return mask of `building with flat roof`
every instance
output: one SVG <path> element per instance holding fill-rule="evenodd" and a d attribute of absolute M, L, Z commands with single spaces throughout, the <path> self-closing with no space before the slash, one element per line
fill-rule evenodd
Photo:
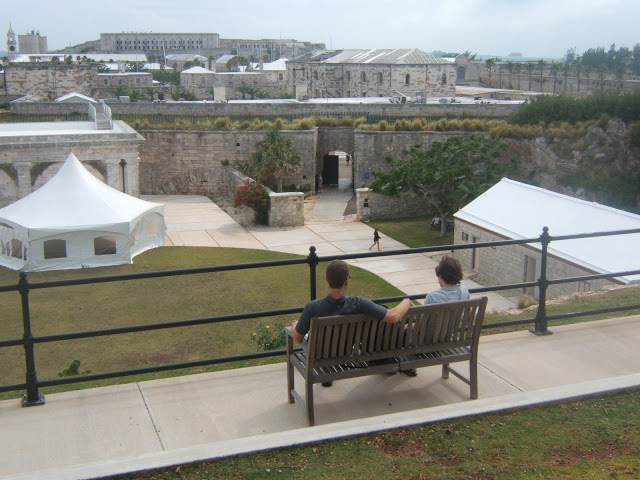
<path fill-rule="evenodd" d="M 60 168 L 72 150 L 82 159 L 85 166 L 95 176 L 113 188 L 133 196 L 139 196 L 139 149 L 145 139 L 123 121 L 113 120 L 109 129 L 99 129 L 94 121 L 43 122 L 29 123 L 0 123 L 0 206 L 7 205 L 31 193 L 47 182 Z"/>
<path fill-rule="evenodd" d="M 130 51 L 160 53 L 179 53 L 204 51 L 205 52 L 216 50 L 220 47 L 220 38 L 218 33 L 149 33 L 135 32 L 127 33 L 123 32 L 121 33 L 100 33 L 100 51 L 105 52 L 117 52 Z"/>

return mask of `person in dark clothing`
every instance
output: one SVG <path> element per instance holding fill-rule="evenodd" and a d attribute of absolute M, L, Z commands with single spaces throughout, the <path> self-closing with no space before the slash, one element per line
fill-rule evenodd
<path fill-rule="evenodd" d="M 381 238 L 379 234 L 378 229 L 375 229 L 374 232 L 373 241 L 374 239 L 373 244 L 369 247 L 369 251 L 370 249 L 377 245 L 379 251 L 381 250 L 380 245 L 380 238 Z"/>
<path fill-rule="evenodd" d="M 300 343 L 309 331 L 311 318 L 335 315 L 343 315 L 359 313 L 369 314 L 381 321 L 389 323 L 397 323 L 414 303 L 406 297 L 396 306 L 389 309 L 366 298 L 357 296 L 351 297 L 345 295 L 351 277 L 348 264 L 341 260 L 333 260 L 327 265 L 325 277 L 329 287 L 329 292 L 326 297 L 308 302 L 304 308 L 298 320 L 292 322 L 292 334 L 295 341 Z M 331 386 L 332 382 L 323 382 L 324 387 Z"/>

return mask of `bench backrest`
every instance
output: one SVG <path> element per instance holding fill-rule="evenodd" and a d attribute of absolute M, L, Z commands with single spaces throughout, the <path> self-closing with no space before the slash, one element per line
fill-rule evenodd
<path fill-rule="evenodd" d="M 308 357 L 310 364 L 321 366 L 385 358 L 408 354 L 423 353 L 451 348 L 466 347 L 476 351 L 488 298 L 482 297 L 469 300 L 411 307 L 401 321 L 396 324 L 389 324 L 364 314 L 342 315 L 314 318 L 311 319 L 308 344 Z"/>

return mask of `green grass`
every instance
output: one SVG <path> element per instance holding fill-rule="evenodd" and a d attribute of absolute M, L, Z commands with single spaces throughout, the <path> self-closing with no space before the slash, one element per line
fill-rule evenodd
<path fill-rule="evenodd" d="M 440 231 L 431 229 L 430 225 L 432 216 L 427 217 L 416 217 L 393 220 L 385 220 L 373 221 L 368 224 L 373 228 L 377 228 L 381 232 L 382 236 L 387 236 L 392 238 L 411 248 L 446 245 L 450 245 L 454 243 L 453 232 L 447 232 L 446 237 L 440 237 Z"/>
<path fill-rule="evenodd" d="M 640 391 L 635 390 L 572 402 L 470 417 L 355 437 L 246 455 L 138 474 L 116 477 L 126 480 L 266 479 L 279 478 L 312 480 L 363 479 L 397 480 L 506 479 L 565 479 L 598 480 L 608 478 L 622 480 L 640 479 Z"/>
<path fill-rule="evenodd" d="M 29 296 L 33 336 L 39 336 L 183 320 L 278 309 L 302 307 L 310 298 L 308 265 L 289 266 L 96 284 L 31 290 Z M 75 360 L 81 360 L 80 371 L 91 370 L 92 374 L 257 352 L 257 345 L 250 337 L 260 324 L 290 323 L 297 315 L 291 315 L 74 340 L 36 344 L 35 353 L 39 381 L 54 379 Z M 148 251 L 136 258 L 133 265 L 60 272 L 30 273 L 28 277 L 31 283 L 62 279 L 229 264 L 256 262 L 300 257 L 295 255 L 259 250 L 182 247 L 164 247 Z M 403 295 L 400 291 L 372 273 L 353 267 L 349 294 L 377 298 Z M 22 339 L 22 318 L 20 297 L 17 292 L 0 293 L 2 317 L 0 324 L 0 340 Z M 105 385 L 284 360 L 278 358 L 180 371 L 153 374 L 43 389 L 43 393 Z M 0 348 L 0 376 L 3 385 L 24 383 L 25 361 L 23 347 Z M 317 267 L 317 296 L 325 296 L 324 263 Z M 0 285 L 16 284 L 18 277 L 17 272 L 1 269 Z M 15 398 L 23 392 L 0 393 L 0 399 Z"/>

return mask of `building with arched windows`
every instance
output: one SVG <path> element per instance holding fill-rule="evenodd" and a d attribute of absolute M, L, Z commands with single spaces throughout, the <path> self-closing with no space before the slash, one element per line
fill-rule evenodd
<path fill-rule="evenodd" d="M 297 98 L 307 97 L 316 98 L 383 97 L 402 95 L 431 97 L 436 96 L 454 96 L 456 67 L 454 63 L 417 49 L 376 49 L 372 50 L 327 50 L 306 54 L 287 61 L 287 74 L 288 90 L 294 92 Z"/>

